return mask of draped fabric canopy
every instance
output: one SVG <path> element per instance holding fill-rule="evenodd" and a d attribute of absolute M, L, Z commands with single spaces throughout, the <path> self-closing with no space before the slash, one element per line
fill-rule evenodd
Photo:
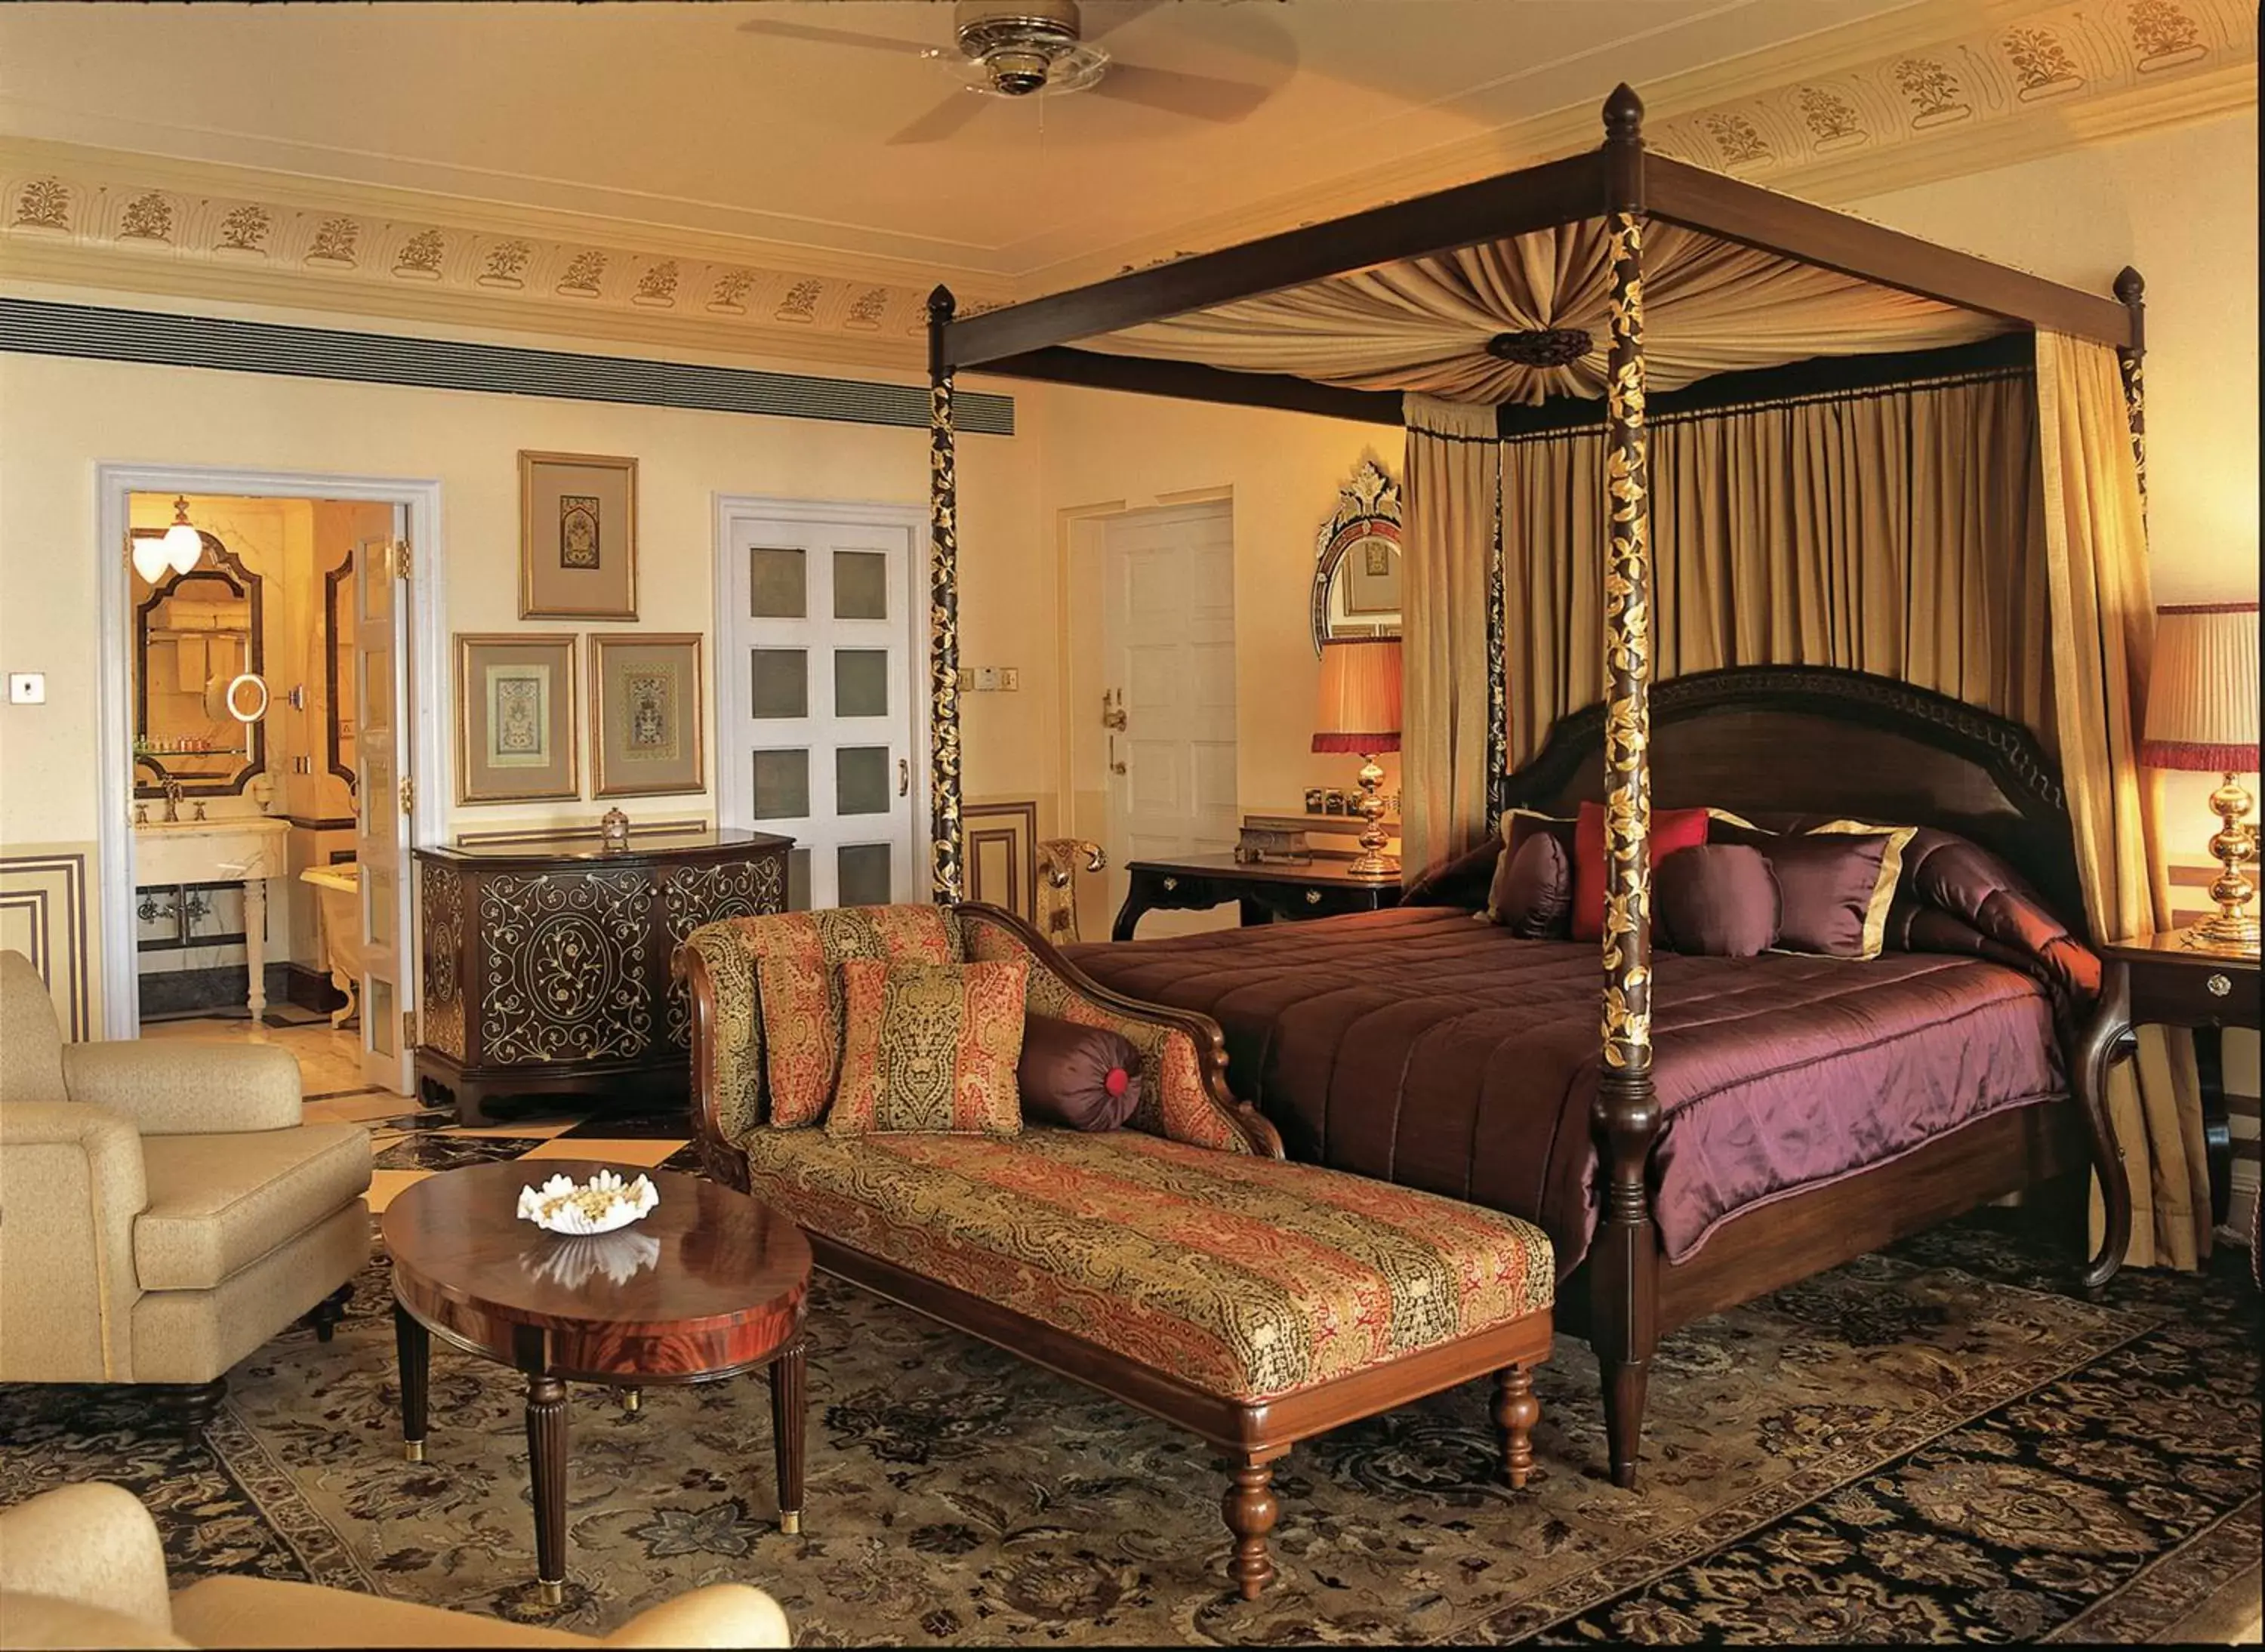
<path fill-rule="evenodd" d="M 1285 375 L 1355 388 L 1413 391 L 1444 399 L 1490 404 L 1537 404 L 1552 396 L 1602 397 L 1611 257 L 1604 222 L 1591 220 L 1438 254 L 1409 259 L 1144 324 L 1085 341 L 1091 351 L 1208 363 L 1230 369 Z M 2005 321 L 1662 222 L 1649 229 L 1644 253 L 1646 378 L 1652 391 L 1671 391 L 1716 373 L 1771 367 L 1810 357 L 1923 349 L 1963 343 L 2007 330 Z M 1530 367 L 1489 353 L 1488 343 L 1500 334 L 1562 329 L 1588 334 L 1591 348 L 1567 365 Z"/>

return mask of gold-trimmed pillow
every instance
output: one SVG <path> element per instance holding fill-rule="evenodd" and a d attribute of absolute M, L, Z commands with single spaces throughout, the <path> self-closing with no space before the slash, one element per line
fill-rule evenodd
<path fill-rule="evenodd" d="M 835 1136 L 888 1131 L 1018 1136 L 1023 1124 L 1017 1081 L 1028 989 L 1028 964 L 1018 959 L 960 964 L 848 959 L 840 967 L 843 1020 L 841 1072 L 824 1128 Z"/>
<path fill-rule="evenodd" d="M 1863 925 L 1862 959 L 1877 958 L 1883 949 L 1885 923 L 1900 877 L 1903 852 L 1916 833 L 1916 826 L 1888 827 L 1842 819 L 1809 828 L 1808 835 L 1832 833 L 1883 836 L 1886 841 Z"/>

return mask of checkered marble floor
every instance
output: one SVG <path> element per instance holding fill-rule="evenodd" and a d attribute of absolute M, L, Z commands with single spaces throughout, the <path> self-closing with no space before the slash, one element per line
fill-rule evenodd
<path fill-rule="evenodd" d="M 378 1212 L 404 1189 L 441 1170 L 500 1160 L 583 1159 L 622 1167 L 696 1171 L 699 1167 L 683 1111 L 651 1116 L 559 1108 L 555 1103 L 529 1103 L 526 1113 L 484 1127 L 458 1128 L 450 1110 L 424 1107 L 418 1100 L 367 1085 L 361 1072 L 357 1034 L 323 1024 L 256 1028 L 245 1019 L 170 1021 L 146 1026 L 142 1036 L 273 1044 L 300 1060 L 307 1121 L 359 1123 L 372 1131 L 375 1168 L 368 1202 Z M 509 1110 L 506 1102 L 492 1104 L 491 1111 Z"/>

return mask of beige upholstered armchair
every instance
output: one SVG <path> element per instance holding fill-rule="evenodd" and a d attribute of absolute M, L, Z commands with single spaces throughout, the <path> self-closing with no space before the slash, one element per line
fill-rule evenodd
<path fill-rule="evenodd" d="M 170 1597 L 160 1534 L 151 1516 L 131 1494 L 116 1486 L 91 1483 L 59 1488 L 0 1514 L 0 1648 L 350 1648 L 574 1646 L 783 1648 L 790 1644 L 788 1627 L 777 1603 L 761 1590 L 741 1583 L 712 1583 L 645 1612 L 601 1642 L 565 1633 L 307 1584 L 232 1576 L 204 1579 Z"/>
<path fill-rule="evenodd" d="M 208 1419 L 224 1391 L 223 1372 L 303 1314 L 326 1340 L 370 1245 L 370 1139 L 359 1125 L 303 1124 L 298 1066 L 288 1052 L 263 1046 L 131 1041 L 63 1044 L 45 983 L 22 953 L 0 951 L 0 1381 L 165 1384 L 193 1430 Z"/>

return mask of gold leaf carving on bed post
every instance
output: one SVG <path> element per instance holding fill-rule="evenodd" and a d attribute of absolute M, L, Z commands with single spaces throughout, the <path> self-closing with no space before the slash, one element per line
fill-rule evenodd
<path fill-rule="evenodd" d="M 931 393 L 930 718 L 932 897 L 939 904 L 958 903 L 963 891 L 962 788 L 957 614 L 956 459 L 953 419 L 953 377 L 943 357 L 943 332 L 954 313 L 955 301 L 948 287 L 937 286 L 929 298 Z"/>
<path fill-rule="evenodd" d="M 1650 1066 L 1650 1019 L 1648 710 L 1650 643 L 1648 482 L 1644 421 L 1645 373 L 1642 350 L 1642 219 L 1634 213 L 1614 212 L 1607 223 L 1612 251 L 1611 348 L 1608 385 L 1608 537 L 1604 595 L 1606 715 L 1605 736 L 1605 836 L 1607 874 L 1601 953 L 1606 977 L 1602 1014 L 1603 1058 L 1609 1067 L 1646 1072 Z"/>
<path fill-rule="evenodd" d="M 2145 313 L 2144 280 L 2135 267 L 2125 266 L 2116 278 L 2112 289 L 2118 301 L 2123 304 L 2131 317 L 2131 342 L 2117 351 L 2126 406 L 2144 527 L 2147 500 L 2144 375 L 2144 325 Z"/>

